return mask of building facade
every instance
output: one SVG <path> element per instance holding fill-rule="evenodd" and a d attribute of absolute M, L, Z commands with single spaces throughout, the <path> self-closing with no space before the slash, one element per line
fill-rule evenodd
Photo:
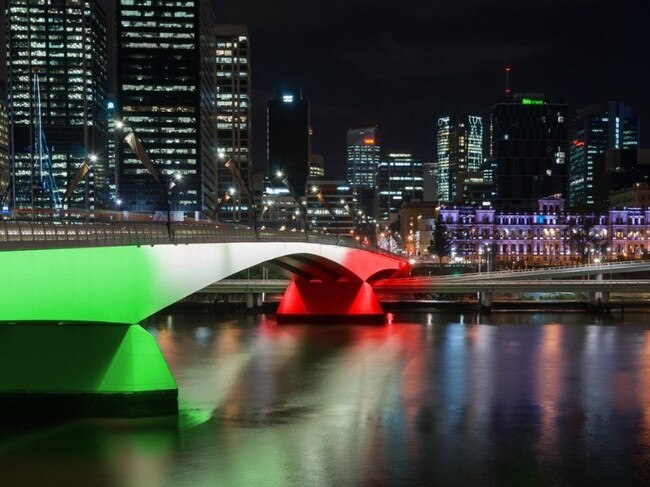
<path fill-rule="evenodd" d="M 378 127 L 374 127 L 355 129 L 349 129 L 347 133 L 347 180 L 349 185 L 356 189 L 362 188 L 367 189 L 374 188 L 375 184 L 375 180 L 380 159 L 380 147 L 378 139 Z"/>
<path fill-rule="evenodd" d="M 356 229 L 356 203 L 352 187 L 346 181 L 334 180 L 310 179 L 307 186 L 306 199 L 306 205 L 310 231 L 316 231 L 331 234 L 350 236 Z"/>
<path fill-rule="evenodd" d="M 591 105 L 578 111 L 577 115 L 572 123 L 570 151 L 568 201 L 570 206 L 574 207 L 583 205 L 593 206 L 606 191 L 599 191 L 598 185 L 604 184 L 602 168 L 597 168 L 598 156 L 607 150 L 619 149 L 624 150 L 638 148 L 640 135 L 640 119 L 621 101 L 611 101 L 607 104 Z"/>
<path fill-rule="evenodd" d="M 396 217 L 402 204 L 416 200 L 423 201 L 423 164 L 421 160 L 417 159 L 410 153 L 389 153 L 380 162 L 378 171 L 376 197 L 378 203 L 377 220 L 388 221 Z"/>
<path fill-rule="evenodd" d="M 478 171 L 483 161 L 483 118 L 475 115 L 467 115 L 458 117 L 443 117 L 438 119 L 437 142 L 437 199 L 441 202 L 451 202 L 458 201 L 462 203 L 462 191 L 457 185 L 458 178 L 461 173 Z"/>
<path fill-rule="evenodd" d="M 66 207 L 85 208 L 106 206 L 105 193 L 107 154 L 107 123 L 105 109 L 107 86 L 107 33 L 105 13 L 97 0 L 43 0 L 38 2 L 23 0 L 8 0 L 6 6 L 7 84 L 7 104 L 9 115 L 9 156 L 12 169 L 12 204 L 17 208 L 39 208 L 46 209 Z M 91 166 L 90 173 L 80 182 L 78 190 L 66 201 L 62 201 L 69 183 L 84 162 Z"/>
<path fill-rule="evenodd" d="M 305 187 L 309 171 L 310 149 L 309 103 L 302 98 L 301 90 L 277 90 L 275 99 L 268 101 L 267 120 L 267 155 L 269 176 L 273 178 L 279 173 L 286 177 L 295 192 L 299 195 L 305 195 Z"/>
<path fill-rule="evenodd" d="M 320 179 L 324 178 L 325 174 L 324 158 L 322 155 L 314 154 L 310 154 L 309 162 L 308 179 Z"/>
<path fill-rule="evenodd" d="M 211 2 L 207 0 L 140 2 L 129 0 L 117 0 L 117 102 L 121 116 L 120 124 L 123 128 L 118 149 L 118 196 L 122 200 L 124 209 L 132 211 L 156 211 L 165 209 L 165 198 L 169 199 L 172 211 L 179 213 L 210 214 L 215 207 L 217 199 L 217 152 L 215 123 L 216 71 L 214 17 Z M 123 139 L 130 130 L 136 134 L 161 175 L 160 182 L 156 181 Z M 171 178 L 182 178 L 171 190 Z"/>
<path fill-rule="evenodd" d="M 232 204 L 224 205 L 220 212 L 220 220 L 236 222 L 252 222 L 252 211 L 249 211 L 249 206 L 252 202 L 247 201 L 245 188 L 239 188 L 230 171 L 223 163 L 230 158 L 236 163 L 246 184 L 250 184 L 252 179 L 251 98 L 250 55 L 250 41 L 247 27 L 243 25 L 219 24 L 215 26 L 216 44 L 216 74 L 217 86 L 216 101 L 217 137 L 218 153 L 222 155 L 218 164 L 217 175 L 217 192 L 220 198 L 232 187 L 237 187 L 237 192 Z"/>
<path fill-rule="evenodd" d="M 490 158 L 495 161 L 494 178 L 496 195 L 495 206 L 501 209 L 528 211 L 536 207 L 537 200 L 549 194 L 566 194 L 568 153 L 569 123 L 567 116 L 568 107 L 566 103 L 553 101 L 540 94 L 517 94 L 494 105 L 491 112 L 490 145 Z"/>
<path fill-rule="evenodd" d="M 470 207 L 441 207 L 435 211 L 435 218 L 431 213 L 432 205 L 428 209 L 413 205 L 405 205 L 402 209 L 404 223 L 413 225 L 402 230 L 420 245 L 411 249 L 437 262 L 438 258 L 427 254 L 438 215 L 450 242 L 450 254 L 445 260 L 477 263 L 482 258 L 484 263 L 488 257 L 501 266 L 513 267 L 572 265 L 580 263 L 646 258 L 650 244 L 650 209 L 641 207 L 611 209 L 603 213 L 578 214 L 565 210 L 564 199 L 556 195 L 539 199 L 536 210 L 531 212 L 503 212 L 492 208 Z M 415 227 L 420 234 L 406 232 Z"/>
<path fill-rule="evenodd" d="M 9 131 L 7 105 L 3 99 L 0 99 L 0 208 L 8 204 L 9 196 L 10 196 L 9 191 L 11 187 L 10 182 L 9 148 Z"/>

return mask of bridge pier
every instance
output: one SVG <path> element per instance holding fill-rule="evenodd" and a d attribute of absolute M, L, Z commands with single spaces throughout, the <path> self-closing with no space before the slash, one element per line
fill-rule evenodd
<path fill-rule="evenodd" d="M 601 310 L 609 307 L 609 303 L 610 293 L 607 291 L 597 291 L 589 293 L 589 303 L 597 310 Z M 603 274 L 596 274 L 596 281 L 603 281 Z"/>
<path fill-rule="evenodd" d="M 276 313 L 278 323 L 302 321 L 309 322 L 336 323 L 345 322 L 383 323 L 385 318 L 383 310 L 370 284 L 364 281 L 343 280 L 339 281 L 316 281 L 299 280 L 291 282 L 287 289 Z"/>
<path fill-rule="evenodd" d="M 491 309 L 491 303 L 492 293 L 488 292 L 480 292 L 479 295 L 479 303 L 482 311 L 488 311 L 488 313 Z"/>
<path fill-rule="evenodd" d="M 18 418 L 131 417 L 174 415 L 178 413 L 177 385 L 153 336 L 138 325 L 88 324 L 83 323 L 65 324 L 50 323 L 0 324 L 0 422 Z"/>
<path fill-rule="evenodd" d="M 262 293 L 246 293 L 246 309 L 250 310 L 252 309 L 261 307 L 263 304 Z"/>

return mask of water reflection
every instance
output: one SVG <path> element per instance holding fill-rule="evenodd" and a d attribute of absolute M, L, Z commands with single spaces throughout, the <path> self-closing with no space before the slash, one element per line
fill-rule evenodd
<path fill-rule="evenodd" d="M 0 477 L 10 485 L 190 486 L 476 485 L 648 485 L 650 458 L 650 334 L 643 315 L 625 317 L 629 322 L 597 321 L 586 315 L 496 313 L 492 315 L 394 314 L 384 326 L 278 326 L 270 316 L 222 318 L 204 314 L 157 315 L 146 324 L 158 341 L 181 388 L 181 416 L 177 419 L 138 421 L 84 421 L 27 432 L 5 432 L 0 441 Z"/>

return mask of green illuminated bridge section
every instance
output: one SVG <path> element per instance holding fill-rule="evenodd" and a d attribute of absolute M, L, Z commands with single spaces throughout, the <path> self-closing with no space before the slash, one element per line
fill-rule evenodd
<path fill-rule="evenodd" d="M 213 225 L 197 225 L 175 224 L 171 226 L 171 239 L 165 224 L 71 224 L 3 222 L 0 226 L 0 262 L 5 276 L 12 276 L 2 281 L 3 305 L 0 309 L 0 321 L 67 321 L 125 323 L 136 323 L 189 295 L 235 273 L 261 263 L 272 262 L 304 280 L 316 279 L 336 281 L 342 279 L 366 281 L 375 277 L 387 277 L 408 265 L 403 260 L 359 246 L 356 241 L 327 236 L 269 230 L 255 231 L 243 228 L 224 228 Z"/>

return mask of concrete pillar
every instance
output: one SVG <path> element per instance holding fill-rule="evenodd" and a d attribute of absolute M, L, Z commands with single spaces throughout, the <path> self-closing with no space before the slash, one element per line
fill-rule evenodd
<path fill-rule="evenodd" d="M 383 310 L 372 288 L 367 282 L 361 281 L 338 282 L 334 281 L 313 282 L 309 281 L 296 280 L 291 282 L 285 293 L 276 313 L 277 322 L 314 322 L 337 323 L 364 322 L 383 323 L 385 318 Z"/>
<path fill-rule="evenodd" d="M 253 293 L 246 293 L 246 309 L 253 309 L 255 306 L 255 294 Z"/>
<path fill-rule="evenodd" d="M 139 325 L 83 324 L 65 325 L 49 324 L 0 325 L 0 422 L 16 418 L 125 417 L 161 416 L 178 414 L 178 387 L 153 336 Z"/>
<path fill-rule="evenodd" d="M 257 293 L 256 295 L 255 293 L 256 300 L 255 298 L 256 306 L 257 307 L 262 307 L 263 305 L 263 293 Z"/>
<path fill-rule="evenodd" d="M 590 294 L 590 301 L 596 308 L 600 308 L 609 302 L 609 292 L 597 291 Z M 597 282 L 603 282 L 603 273 L 595 275 Z"/>
<path fill-rule="evenodd" d="M 488 292 L 480 292 L 479 295 L 479 302 L 482 309 L 486 310 L 490 310 L 491 308 L 491 301 L 492 293 Z"/>

